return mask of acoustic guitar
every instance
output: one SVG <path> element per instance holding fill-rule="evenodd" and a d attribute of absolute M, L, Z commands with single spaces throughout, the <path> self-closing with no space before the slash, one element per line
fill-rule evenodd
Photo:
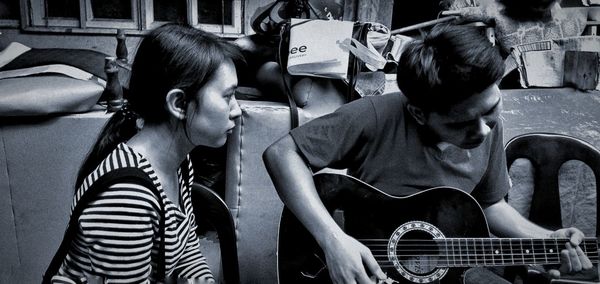
<path fill-rule="evenodd" d="M 369 248 L 381 267 L 393 283 L 460 283 L 460 277 L 464 270 L 471 267 L 512 266 L 531 264 L 560 264 L 560 253 L 568 239 L 491 238 L 486 220 L 482 209 L 472 196 L 458 189 L 446 187 L 433 188 L 405 197 L 391 196 L 351 176 L 335 174 L 316 174 L 314 178 L 318 193 L 326 208 L 346 233 L 355 238 Z M 278 241 L 278 283 L 331 283 L 323 252 L 310 234 L 288 209 L 284 208 L 280 222 Z M 596 238 L 585 238 L 580 246 L 593 263 L 598 263 L 598 243 Z"/>

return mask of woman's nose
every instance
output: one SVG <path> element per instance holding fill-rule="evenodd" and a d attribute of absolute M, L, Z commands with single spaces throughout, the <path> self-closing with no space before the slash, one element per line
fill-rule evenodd
<path fill-rule="evenodd" d="M 241 116 L 241 109 L 235 97 L 232 97 L 231 101 L 230 102 L 230 119 L 234 120 Z"/>

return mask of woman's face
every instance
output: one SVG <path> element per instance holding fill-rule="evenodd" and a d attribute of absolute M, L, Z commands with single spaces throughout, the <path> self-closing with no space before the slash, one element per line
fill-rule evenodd
<path fill-rule="evenodd" d="M 196 146 L 200 145 L 212 147 L 220 147 L 224 145 L 228 136 L 235 125 L 235 119 L 241 115 L 241 111 L 234 96 L 238 81 L 234 64 L 230 59 L 222 63 L 213 75 L 212 79 L 209 81 L 194 95 L 196 99 L 190 101 L 187 106 L 187 112 L 189 115 L 186 121 L 187 135 L 191 142 Z"/>

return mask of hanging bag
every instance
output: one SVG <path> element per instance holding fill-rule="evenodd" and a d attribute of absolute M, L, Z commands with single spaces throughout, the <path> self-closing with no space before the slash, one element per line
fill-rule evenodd
<path fill-rule="evenodd" d="M 297 107 L 290 87 L 285 79 L 285 74 L 340 79 L 347 83 L 346 101 L 352 101 L 362 96 L 356 92 L 358 74 L 362 71 L 369 71 L 381 69 L 387 61 L 373 46 L 368 44 L 368 35 L 374 24 L 370 23 L 330 20 L 298 19 L 292 19 L 281 26 L 280 34 L 280 43 L 278 53 L 278 61 L 282 71 L 282 75 L 291 111 L 292 128 L 298 127 Z M 386 43 L 389 38 L 389 30 L 387 36 Z"/>
<path fill-rule="evenodd" d="M 287 70 L 290 75 L 321 77 L 335 79 L 344 79 L 348 77 L 349 55 L 348 42 L 352 37 L 354 23 L 348 21 L 297 19 L 291 19 L 290 24 Z"/>
<path fill-rule="evenodd" d="M 127 182 L 139 184 L 151 190 L 154 195 L 156 196 L 160 206 L 159 230 L 160 240 L 159 250 L 162 255 L 158 258 L 157 269 L 157 280 L 164 282 L 165 276 L 165 210 L 160 193 L 152 181 L 144 171 L 138 168 L 131 167 L 112 170 L 99 178 L 85 192 L 76 205 L 71 214 L 69 223 L 61 243 L 58 250 L 52 259 L 49 266 L 43 276 L 42 284 L 50 284 L 52 277 L 57 274 L 71 246 L 72 241 L 75 239 L 77 233 L 79 217 L 90 202 L 94 201 L 101 192 L 110 186 L 122 182 Z"/>

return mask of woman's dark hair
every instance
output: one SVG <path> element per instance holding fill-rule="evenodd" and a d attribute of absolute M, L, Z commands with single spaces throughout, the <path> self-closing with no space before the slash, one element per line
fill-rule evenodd
<path fill-rule="evenodd" d="M 167 24 L 153 30 L 143 38 L 139 46 L 133 62 L 129 84 L 129 91 L 126 98 L 128 102 L 126 111 L 118 111 L 107 122 L 79 171 L 76 183 L 77 189 L 83 181 L 114 148 L 118 144 L 131 138 L 137 131 L 136 119 L 132 119 L 130 113 L 135 113 L 147 123 L 160 122 L 167 119 L 167 111 L 165 107 L 166 94 L 171 90 L 177 88 L 188 94 L 195 94 L 203 85 L 209 81 L 214 73 L 225 60 L 230 59 L 236 62 L 243 62 L 243 57 L 236 47 L 215 35 L 183 24 Z M 188 101 L 196 99 L 195 96 L 185 96 Z"/>
<path fill-rule="evenodd" d="M 400 57 L 397 72 L 397 82 L 400 89 L 412 105 L 431 111 L 444 112 L 450 107 L 482 91 L 496 82 L 502 77 L 504 70 L 504 63 L 498 49 L 491 44 L 479 28 L 471 26 L 447 25 L 436 25 L 422 40 L 415 40 L 407 44 Z"/>

